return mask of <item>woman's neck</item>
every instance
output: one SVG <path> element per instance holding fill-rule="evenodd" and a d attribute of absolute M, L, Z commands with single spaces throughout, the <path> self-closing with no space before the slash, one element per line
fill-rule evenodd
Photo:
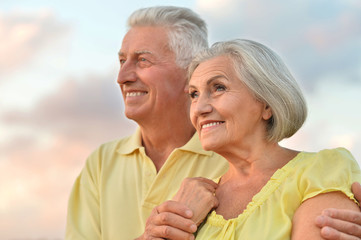
<path fill-rule="evenodd" d="M 255 176 L 262 175 L 272 175 L 277 169 L 281 168 L 297 155 L 298 152 L 290 149 L 284 148 L 278 145 L 278 143 L 268 143 L 256 145 L 253 147 L 234 150 L 232 153 L 228 152 L 227 154 L 221 154 L 229 163 L 229 169 L 223 178 L 226 179 L 233 179 L 233 178 L 244 181 Z"/>

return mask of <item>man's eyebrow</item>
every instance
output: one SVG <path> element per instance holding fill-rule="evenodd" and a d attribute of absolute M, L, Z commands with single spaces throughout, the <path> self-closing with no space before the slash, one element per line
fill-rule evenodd
<path fill-rule="evenodd" d="M 133 52 L 137 55 L 146 54 L 153 54 L 151 51 L 147 50 L 141 50 Z M 120 57 L 126 56 L 124 55 L 126 54 L 121 51 L 119 51 L 118 54 L 119 58 Z"/>
<path fill-rule="evenodd" d="M 151 51 L 147 50 L 138 50 L 140 51 L 135 51 L 135 54 L 139 55 L 142 54 L 153 54 Z"/>
<path fill-rule="evenodd" d="M 118 54 L 119 58 L 120 57 L 125 55 L 123 52 L 119 51 Z"/>

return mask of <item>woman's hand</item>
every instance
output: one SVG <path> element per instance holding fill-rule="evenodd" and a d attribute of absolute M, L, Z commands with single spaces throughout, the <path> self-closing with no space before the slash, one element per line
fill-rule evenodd
<path fill-rule="evenodd" d="M 321 228 L 321 236 L 326 239 L 333 240 L 354 240 L 361 239 L 361 214 L 359 211 L 355 211 L 342 209 L 329 208 L 324 210 L 321 215 L 316 217 L 316 225 Z M 361 185 L 358 183 L 354 183 L 352 186 L 352 191 L 359 202 L 361 201 Z"/>
<path fill-rule="evenodd" d="M 193 213 L 193 217 L 191 218 L 198 226 L 206 217 L 210 211 L 214 208 L 218 206 L 218 201 L 214 194 L 218 185 L 214 181 L 200 177 L 195 178 L 188 178 L 184 179 L 179 190 L 175 196 L 174 196 L 173 200 L 183 204 L 189 208 Z"/>
<path fill-rule="evenodd" d="M 150 217 L 146 220 L 145 232 L 136 240 L 152 240 L 169 239 L 173 240 L 194 239 L 193 233 L 197 231 L 197 226 L 202 222 L 210 211 L 212 209 L 218 206 L 218 201 L 214 194 L 218 185 L 214 182 L 205 178 L 198 177 L 196 178 L 188 178 L 184 179 L 179 190 L 172 200 L 163 203 L 152 210 Z"/>
<path fill-rule="evenodd" d="M 167 201 L 153 209 L 150 216 L 146 222 L 145 230 L 142 236 L 139 237 L 135 240 L 158 240 L 162 239 L 181 240 L 193 240 L 194 238 L 193 233 L 197 231 L 197 227 L 194 222 L 190 219 L 193 215 L 192 211 L 184 205 L 180 203 L 173 201 Z"/>

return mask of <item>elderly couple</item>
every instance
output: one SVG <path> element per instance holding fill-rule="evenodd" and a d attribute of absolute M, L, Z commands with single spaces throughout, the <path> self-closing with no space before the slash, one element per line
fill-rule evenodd
<path fill-rule="evenodd" d="M 361 239 L 361 216 L 357 202 L 361 197 L 360 185 L 361 175 L 358 164 L 349 152 L 343 148 L 323 150 L 315 153 L 288 149 L 280 146 L 278 142 L 295 134 L 305 121 L 307 113 L 305 101 L 296 81 L 277 54 L 262 44 L 248 40 L 236 40 L 216 43 L 208 49 L 206 24 L 199 16 L 189 9 L 177 7 L 152 7 L 135 11 L 128 19 L 129 30 L 124 38 L 119 53 L 120 67 L 118 79 L 125 103 L 125 115 L 138 123 L 139 127 L 133 136 L 104 144 L 91 154 L 75 183 L 69 200 L 66 239 L 86 240 L 99 239 L 312 239 Z"/>

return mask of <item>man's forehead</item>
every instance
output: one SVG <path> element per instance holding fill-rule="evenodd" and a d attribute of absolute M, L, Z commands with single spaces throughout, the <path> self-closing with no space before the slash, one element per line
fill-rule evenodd
<path fill-rule="evenodd" d="M 146 26 L 138 26 L 130 29 L 126 34 L 123 39 L 121 48 L 118 55 L 140 54 L 144 53 L 151 54 L 158 54 L 162 52 L 169 52 L 170 48 L 169 47 L 169 40 L 166 28 L 162 27 Z"/>

